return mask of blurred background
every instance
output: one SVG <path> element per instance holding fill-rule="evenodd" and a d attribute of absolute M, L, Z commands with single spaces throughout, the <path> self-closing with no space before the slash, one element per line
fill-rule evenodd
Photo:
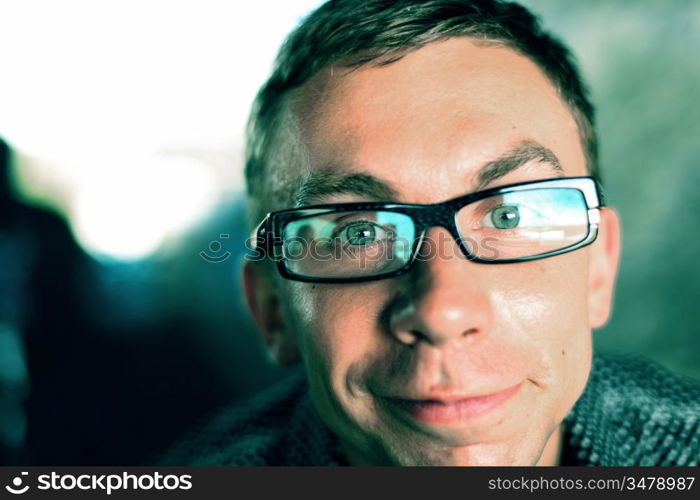
<path fill-rule="evenodd" d="M 69 465 L 145 464 L 187 428 L 226 403 L 244 398 L 286 375 L 269 361 L 244 309 L 238 278 L 246 234 L 242 198 L 243 129 L 253 96 L 266 77 L 279 44 L 300 18 L 321 2 L 309 0 L 246 3 L 204 0 L 177 2 L 0 0 L 0 261 L 0 464 Z M 609 202 L 622 213 L 624 250 L 613 318 L 594 338 L 597 348 L 644 355 L 688 377 L 700 379 L 700 163 L 700 2 L 688 0 L 525 0 L 550 29 L 574 49 L 597 106 L 604 181 Z"/>

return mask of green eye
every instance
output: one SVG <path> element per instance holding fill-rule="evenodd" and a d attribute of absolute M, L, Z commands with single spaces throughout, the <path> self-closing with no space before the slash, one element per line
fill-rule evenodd
<path fill-rule="evenodd" d="M 376 233 L 376 227 L 374 224 L 366 222 L 356 222 L 348 225 L 345 229 L 340 232 L 339 237 L 346 243 L 352 245 L 361 246 L 371 244 L 375 242 L 377 234 Z"/>
<path fill-rule="evenodd" d="M 494 227 L 498 229 L 511 229 L 517 227 L 520 221 L 520 214 L 517 206 L 501 206 L 492 210 L 491 215 L 491 221 Z"/>

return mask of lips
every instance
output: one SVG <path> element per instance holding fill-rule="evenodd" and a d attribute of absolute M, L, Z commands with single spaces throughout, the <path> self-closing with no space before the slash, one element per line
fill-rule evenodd
<path fill-rule="evenodd" d="M 520 390 L 520 383 L 503 390 L 485 395 L 462 398 L 409 399 L 399 398 L 383 398 L 392 406 L 425 424 L 437 426 L 452 426 L 483 415 L 497 408 L 510 399 Z"/>

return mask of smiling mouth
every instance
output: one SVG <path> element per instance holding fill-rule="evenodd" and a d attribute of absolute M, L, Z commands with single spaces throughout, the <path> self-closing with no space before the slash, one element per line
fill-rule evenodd
<path fill-rule="evenodd" d="M 428 399 L 408 399 L 387 397 L 383 399 L 402 412 L 406 413 L 419 422 L 434 426 L 452 426 L 483 415 L 497 408 L 513 397 L 519 390 L 522 384 L 520 383 L 498 392 L 485 395 L 452 400 Z"/>

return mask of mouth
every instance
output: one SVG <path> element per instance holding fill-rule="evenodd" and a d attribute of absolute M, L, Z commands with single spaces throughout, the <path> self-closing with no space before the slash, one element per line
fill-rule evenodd
<path fill-rule="evenodd" d="M 516 395 L 519 392 L 522 382 L 503 390 L 488 394 L 470 397 L 460 398 L 451 397 L 447 398 L 406 399 L 398 397 L 388 397 L 382 398 L 401 412 L 424 424 L 443 427 L 459 425 L 495 410 Z"/>

